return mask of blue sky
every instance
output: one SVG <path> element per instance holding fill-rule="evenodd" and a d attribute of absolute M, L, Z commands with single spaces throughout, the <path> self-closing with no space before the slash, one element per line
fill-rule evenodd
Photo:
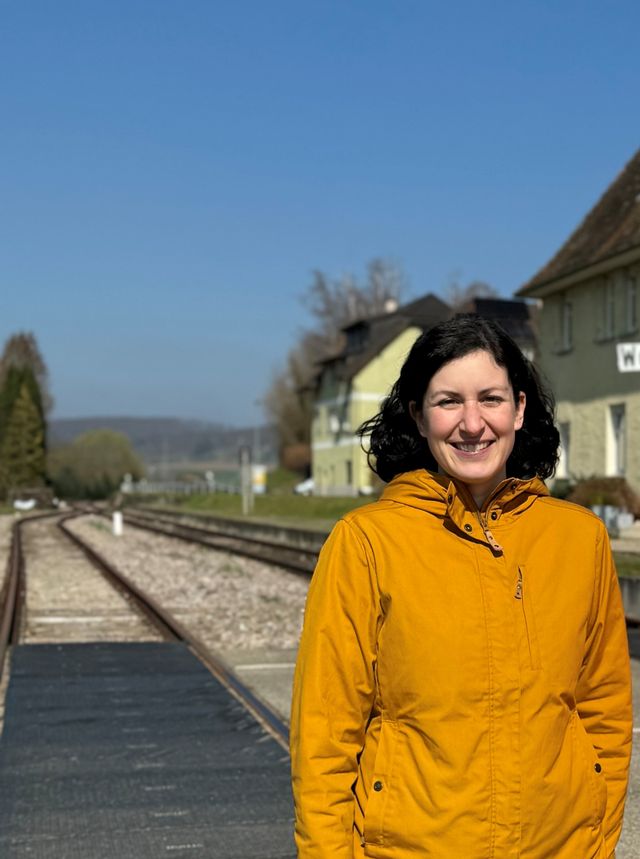
<path fill-rule="evenodd" d="M 103 0 L 0 0 L 0 339 L 23 329 L 34 331 L 50 369 L 56 416 L 169 415 L 244 424 L 262 417 L 257 402 L 308 318 L 301 300 L 314 268 L 334 276 L 362 272 L 375 255 L 402 264 L 413 296 L 442 291 L 452 279 L 489 281 L 506 297 L 547 261 L 640 145 L 640 115 L 635 101 L 640 82 L 640 5 L 636 2 L 436 2 L 361 0 Z"/>

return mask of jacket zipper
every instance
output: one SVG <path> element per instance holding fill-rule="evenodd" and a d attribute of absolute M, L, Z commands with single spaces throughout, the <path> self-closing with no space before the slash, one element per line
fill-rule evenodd
<path fill-rule="evenodd" d="M 522 568 L 518 566 L 518 577 L 514 594 L 515 599 L 521 602 L 523 618 L 529 653 L 530 663 L 531 670 L 536 670 L 540 668 L 540 663 L 538 649 L 537 640 L 531 606 L 525 596 L 523 575 Z"/>
<path fill-rule="evenodd" d="M 518 579 L 515 594 L 515 598 L 522 601 L 523 593 L 523 578 L 521 569 L 519 567 L 518 572 Z"/>

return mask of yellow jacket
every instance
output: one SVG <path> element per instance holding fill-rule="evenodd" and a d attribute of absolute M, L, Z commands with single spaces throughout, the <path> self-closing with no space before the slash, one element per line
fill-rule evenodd
<path fill-rule="evenodd" d="M 583 508 L 550 497 L 542 481 L 504 480 L 478 512 L 467 490 L 443 476 L 417 470 L 397 477 L 388 485 L 380 501 L 350 513 L 338 523 L 322 551 L 310 587 L 294 685 L 291 731 L 293 786 L 296 805 L 296 838 L 300 859 L 417 859 L 607 859 L 612 856 L 622 825 L 632 734 L 629 661 L 623 610 L 606 531 L 599 519 Z"/>

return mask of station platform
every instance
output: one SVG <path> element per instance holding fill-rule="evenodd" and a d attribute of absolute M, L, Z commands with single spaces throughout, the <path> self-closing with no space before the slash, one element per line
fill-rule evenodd
<path fill-rule="evenodd" d="M 7 859 L 155 859 L 165 856 L 199 859 L 294 859 L 293 818 L 288 756 L 284 750 L 183 645 L 170 643 L 25 645 L 14 648 L 0 748 L 0 856 Z"/>

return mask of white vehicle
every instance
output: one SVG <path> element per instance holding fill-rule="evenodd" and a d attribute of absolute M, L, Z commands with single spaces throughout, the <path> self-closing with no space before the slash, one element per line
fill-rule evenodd
<path fill-rule="evenodd" d="M 309 477 L 295 486 L 293 490 L 295 494 L 309 496 L 313 494 L 314 486 L 314 482 L 313 478 Z"/>
<path fill-rule="evenodd" d="M 35 508 L 36 504 L 36 499 L 15 499 L 13 503 L 14 509 L 21 511 L 29 511 Z"/>

